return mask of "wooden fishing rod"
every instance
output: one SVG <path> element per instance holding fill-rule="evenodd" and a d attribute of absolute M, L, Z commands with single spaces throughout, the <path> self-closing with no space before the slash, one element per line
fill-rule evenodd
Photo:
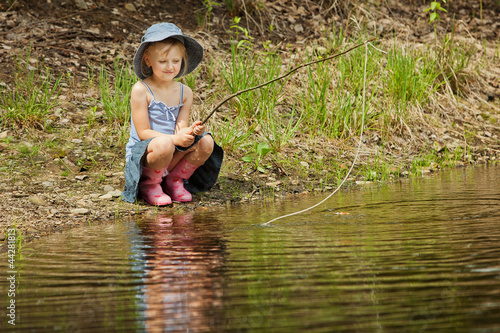
<path fill-rule="evenodd" d="M 258 89 L 263 87 L 274 82 L 282 79 L 292 74 L 298 70 L 304 67 L 336 58 L 346 54 L 357 48 L 362 46 L 378 38 L 374 37 L 350 48 L 345 51 L 327 57 L 299 65 L 288 72 L 278 77 L 256 86 L 245 89 L 232 94 L 223 99 L 205 118 L 202 122 L 204 125 L 208 119 L 224 104 L 231 99 L 246 92 Z"/>

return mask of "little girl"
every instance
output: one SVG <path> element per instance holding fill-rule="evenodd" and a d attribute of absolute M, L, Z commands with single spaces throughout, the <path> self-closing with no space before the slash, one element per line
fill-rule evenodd
<path fill-rule="evenodd" d="M 151 204 L 161 206 L 170 204 L 174 201 L 187 202 L 192 200 L 192 193 L 209 190 L 215 183 L 222 163 L 223 151 L 205 131 L 205 127 L 200 120 L 189 125 L 189 119 L 193 98 L 193 90 L 174 79 L 192 72 L 203 59 L 203 47 L 193 38 L 183 35 L 180 29 L 171 23 L 159 23 L 148 28 L 134 57 L 134 71 L 141 80 L 133 86 L 131 94 L 131 125 L 130 138 L 126 147 L 125 188 L 122 194 L 123 200 L 133 203 L 139 195 Z"/>

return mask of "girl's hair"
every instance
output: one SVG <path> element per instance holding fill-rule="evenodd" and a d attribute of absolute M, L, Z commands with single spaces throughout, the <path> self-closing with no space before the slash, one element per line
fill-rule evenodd
<path fill-rule="evenodd" d="M 188 59 L 186 49 L 183 43 L 179 40 L 175 38 L 168 38 L 158 42 L 149 43 L 146 47 L 141 60 L 141 67 L 140 65 L 141 73 L 146 77 L 150 77 L 153 73 L 152 68 L 146 64 L 144 57 L 148 54 L 149 49 L 154 45 L 161 43 L 166 45 L 169 47 L 165 51 L 165 55 L 168 55 L 169 51 L 175 46 L 179 47 L 183 55 L 182 58 L 182 64 L 179 76 L 182 76 L 187 71 L 188 65 Z"/>

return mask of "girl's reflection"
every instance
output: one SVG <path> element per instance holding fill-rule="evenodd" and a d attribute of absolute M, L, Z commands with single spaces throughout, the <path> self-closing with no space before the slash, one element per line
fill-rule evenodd
<path fill-rule="evenodd" d="M 145 274 L 146 329 L 150 332 L 216 332 L 222 329 L 223 241 L 213 222 L 200 224 L 193 222 L 193 215 L 186 214 L 172 216 L 158 215 L 149 220 L 145 220 L 141 226 L 144 236 L 148 237 L 150 248 L 147 249 L 147 264 Z"/>

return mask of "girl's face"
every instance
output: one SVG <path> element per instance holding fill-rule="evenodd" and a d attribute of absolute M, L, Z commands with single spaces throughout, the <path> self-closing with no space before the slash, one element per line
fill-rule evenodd
<path fill-rule="evenodd" d="M 183 56 L 184 55 L 182 50 L 179 46 L 162 43 L 156 43 L 150 47 L 145 55 L 145 61 L 146 65 L 151 67 L 153 72 L 153 76 L 158 79 L 164 81 L 171 81 L 178 75 L 181 69 Z"/>

